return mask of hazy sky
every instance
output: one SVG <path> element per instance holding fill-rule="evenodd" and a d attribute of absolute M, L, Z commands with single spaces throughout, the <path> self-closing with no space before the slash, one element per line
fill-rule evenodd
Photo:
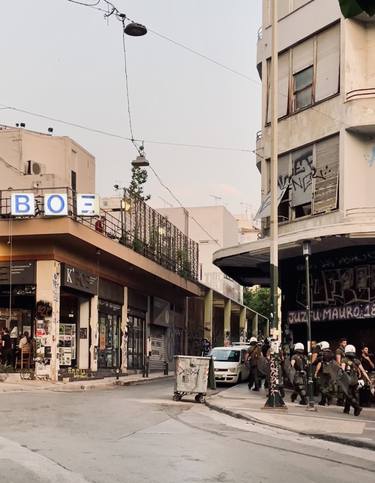
<path fill-rule="evenodd" d="M 66 0 L 11 0 L 3 3 L 0 19 L 1 53 L 0 103 L 129 137 L 126 104 L 121 28 L 121 23 L 113 17 L 106 23 L 102 12 L 70 3 Z M 129 79 L 135 136 L 143 139 L 180 143 L 255 149 L 255 132 L 260 128 L 260 83 L 251 81 L 227 71 L 159 37 L 152 32 L 141 38 L 127 37 Z M 261 23 L 261 0 L 113 0 L 114 4 L 129 17 L 143 23 L 151 29 L 186 45 L 259 82 L 255 66 L 257 31 Z M 242 152 L 165 146 L 145 143 L 145 149 L 149 160 L 162 179 L 187 206 L 211 205 L 216 203 L 210 195 L 219 196 L 232 212 L 244 211 L 245 204 L 251 204 L 254 212 L 258 208 L 260 176 L 256 168 L 254 155 Z M 56 135 L 70 135 L 96 156 L 97 176 L 97 191 L 102 195 L 111 195 L 113 183 L 128 185 L 131 163 L 137 153 L 130 143 L 13 111 L 0 110 L 0 122 L 11 124 L 24 121 L 30 129 L 45 131 L 52 125 Z M 177 204 L 150 173 L 148 187 L 154 206 L 167 206 L 161 197 L 171 204 Z M 81 0 L 93 4 L 93 0 Z"/>

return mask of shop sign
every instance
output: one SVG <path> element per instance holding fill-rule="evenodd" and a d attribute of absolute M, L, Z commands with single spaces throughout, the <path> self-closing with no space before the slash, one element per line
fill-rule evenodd
<path fill-rule="evenodd" d="M 35 262 L 12 262 L 10 271 L 10 262 L 0 262 L 0 285 L 9 285 L 11 280 L 13 285 L 32 285 L 36 283 L 35 268 Z"/>
<path fill-rule="evenodd" d="M 355 304 L 338 307 L 330 307 L 311 310 L 311 318 L 312 322 L 336 321 L 358 319 L 366 319 L 375 318 L 375 303 L 368 303 L 364 304 Z M 299 323 L 307 323 L 307 311 L 288 311 L 288 323 L 291 325 Z"/>
<path fill-rule="evenodd" d="M 11 215 L 16 217 L 31 216 L 35 216 L 36 212 L 36 208 L 35 195 L 32 193 L 11 193 Z M 43 195 L 44 213 L 45 216 L 68 216 L 68 199 L 67 194 L 56 193 Z M 76 198 L 77 216 L 98 216 L 100 211 L 99 206 L 99 197 L 94 194 L 77 194 Z"/>
<path fill-rule="evenodd" d="M 64 265 L 62 273 L 62 286 L 68 287 L 76 290 L 94 295 L 98 294 L 97 293 L 98 285 L 98 278 L 96 275 L 85 272 L 77 268 L 68 265 Z"/>

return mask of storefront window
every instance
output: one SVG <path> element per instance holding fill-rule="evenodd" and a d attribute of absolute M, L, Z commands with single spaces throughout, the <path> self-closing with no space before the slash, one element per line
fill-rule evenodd
<path fill-rule="evenodd" d="M 120 366 L 120 336 L 121 314 L 121 306 L 113 303 L 103 301 L 99 301 L 99 337 L 98 360 L 99 369 L 113 369 Z"/>

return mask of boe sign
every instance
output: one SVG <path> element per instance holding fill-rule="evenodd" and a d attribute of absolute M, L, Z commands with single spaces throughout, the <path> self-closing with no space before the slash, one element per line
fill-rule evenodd
<path fill-rule="evenodd" d="M 34 193 L 12 193 L 11 198 L 11 216 L 26 217 L 35 216 L 36 208 Z M 52 193 L 44 195 L 43 199 L 44 203 L 44 216 L 68 216 L 68 201 L 67 194 Z M 77 194 L 76 198 L 77 212 L 77 216 L 99 216 L 99 197 L 94 194 Z"/>

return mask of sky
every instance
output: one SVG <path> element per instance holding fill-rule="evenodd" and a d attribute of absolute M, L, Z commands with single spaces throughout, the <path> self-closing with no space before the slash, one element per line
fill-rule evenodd
<path fill-rule="evenodd" d="M 260 201 L 260 175 L 256 167 L 254 153 L 241 151 L 255 149 L 255 136 L 261 125 L 261 84 L 255 67 L 257 30 L 261 24 L 261 0 L 112 0 L 116 7 L 128 17 L 146 25 L 150 31 L 146 36 L 138 38 L 126 37 L 126 45 L 130 101 L 135 138 L 144 139 L 146 156 L 161 179 L 185 206 L 201 206 L 224 204 L 232 213 L 256 212 Z M 2 3 L 0 22 L 1 53 L 0 104 L 14 107 L 130 138 L 125 85 L 121 22 L 112 16 L 107 22 L 102 12 L 63 0 L 13 0 Z M 97 191 L 102 196 L 114 195 L 113 184 L 128 186 L 130 178 L 131 161 L 138 155 L 130 142 L 99 134 L 23 113 L 2 109 L 0 113 L 0 123 L 13 125 L 17 122 L 25 122 L 27 128 L 44 132 L 52 125 L 55 135 L 66 135 L 72 137 L 96 157 Z M 147 188 L 153 207 L 178 206 L 176 202 L 150 171 Z M 236 74 L 202 58 L 161 37 L 156 32 L 185 45 L 250 78 Z M 149 143 L 153 141 L 235 148 L 234 150 L 192 148 Z M 86 4 L 95 0 L 80 0 Z"/>

